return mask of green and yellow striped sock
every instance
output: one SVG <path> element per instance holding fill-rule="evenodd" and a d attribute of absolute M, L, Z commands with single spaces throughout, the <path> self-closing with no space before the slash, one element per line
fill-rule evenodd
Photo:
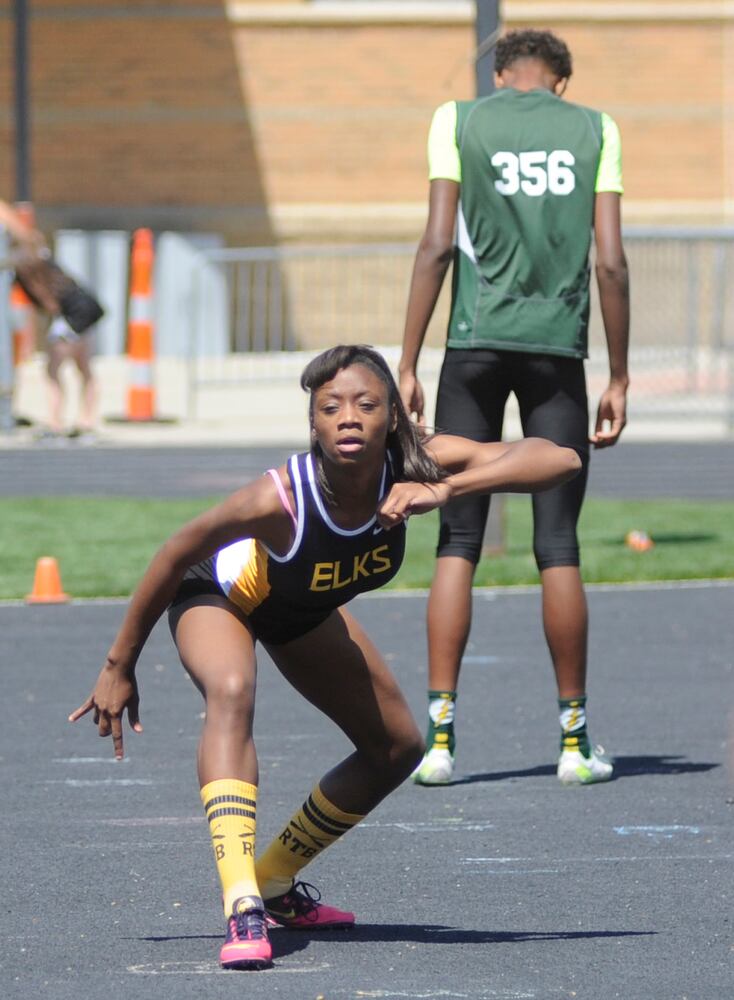
<path fill-rule="evenodd" d="M 558 700 L 560 719 L 561 733 L 560 746 L 561 750 L 579 750 L 587 759 L 591 752 L 587 729 L 586 712 L 586 694 L 575 698 Z"/>
<path fill-rule="evenodd" d="M 455 736 L 454 729 L 456 691 L 440 691 L 428 690 L 429 710 L 429 722 L 426 743 L 427 750 L 436 749 L 448 749 L 453 756 L 455 748 Z"/>

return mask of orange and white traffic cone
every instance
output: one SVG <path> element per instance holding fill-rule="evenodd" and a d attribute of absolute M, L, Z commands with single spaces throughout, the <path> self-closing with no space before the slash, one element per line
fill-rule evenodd
<path fill-rule="evenodd" d="M 18 282 L 13 282 L 10 294 L 10 318 L 12 334 L 13 360 L 16 367 L 26 361 L 32 356 L 35 345 L 35 313 L 34 306 L 30 298 Z M 30 202 L 18 202 L 15 207 L 17 214 L 29 228 L 35 229 L 36 223 L 34 207 Z"/>
<path fill-rule="evenodd" d="M 18 283 L 14 282 L 11 286 L 10 297 L 10 318 L 12 333 L 13 361 L 15 367 L 29 360 L 33 353 L 35 342 L 35 335 L 34 306 L 28 295 Z"/>
<path fill-rule="evenodd" d="M 154 340 L 153 325 L 153 286 L 152 277 L 154 256 L 153 235 L 150 229 L 143 228 L 134 231 L 131 256 L 131 275 L 128 330 L 129 381 L 127 396 L 127 419 L 131 421 L 151 421 L 155 419 L 155 394 L 153 383 Z"/>
<path fill-rule="evenodd" d="M 63 592 L 57 560 L 52 557 L 42 557 L 37 560 L 33 588 L 31 593 L 27 595 L 25 599 L 26 603 L 63 603 L 70 600 L 69 595 Z"/>

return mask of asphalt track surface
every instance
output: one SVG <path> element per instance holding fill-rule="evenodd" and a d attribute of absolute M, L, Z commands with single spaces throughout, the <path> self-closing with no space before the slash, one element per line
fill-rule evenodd
<path fill-rule="evenodd" d="M 305 441 L 290 447 L 233 448 L 199 447 L 87 447 L 71 444 L 61 450 L 44 447 L 0 450 L 0 496 L 64 495 L 173 497 L 218 495 L 233 491 L 271 466 L 282 463 L 288 455 L 307 446 Z M 668 498 L 726 500 L 734 498 L 734 442 L 684 443 L 668 442 L 648 443 L 622 442 L 614 448 L 592 452 L 588 490 L 590 496 L 636 499 Z"/>
<path fill-rule="evenodd" d="M 194 758 L 202 705 L 179 665 L 165 625 L 158 625 L 140 661 L 143 735 L 127 734 L 128 760 L 117 764 L 87 719 L 72 727 L 65 716 L 85 698 L 124 610 L 121 601 L 41 607 L 0 604 L 3 716 L 0 738 L 3 796 L 0 827 L 4 885 L 0 910 L 0 995 L 4 998 L 235 998 L 438 998 L 442 1000 L 561 999 L 722 1000 L 732 995 L 732 921 L 734 668 L 730 628 L 734 583 L 688 585 L 590 588 L 590 717 L 592 738 L 605 744 L 616 760 L 616 778 L 607 785 L 564 790 L 554 776 L 557 734 L 555 692 L 541 630 L 538 591 L 477 591 L 471 644 L 465 658 L 458 710 L 458 775 L 454 785 L 432 790 L 405 783 L 358 827 L 304 872 L 332 903 L 356 910 L 359 923 L 352 932 L 274 933 L 275 966 L 261 973 L 223 972 L 216 961 L 224 930 L 214 865 L 196 786 Z M 351 749 L 342 735 L 284 683 L 266 655 L 261 652 L 256 733 L 261 768 L 258 843 L 266 844 L 324 771 Z M 359 598 L 352 607 L 390 662 L 419 720 L 425 712 L 424 595 Z M 253 475 L 269 463 L 261 450 L 252 460 Z M 35 494 L 30 464 L 24 493 Z"/>
<path fill-rule="evenodd" d="M 557 724 L 554 691 L 540 629 L 538 593 L 479 592 L 460 695 L 458 781 L 448 788 L 426 789 L 407 783 L 304 873 L 336 904 L 355 909 L 359 923 L 352 932 L 274 933 L 275 967 L 260 973 L 222 972 L 216 959 L 224 931 L 215 872 L 195 782 L 194 757 L 202 705 L 179 665 L 165 627 L 157 627 L 140 661 L 143 735 L 127 734 L 128 760 L 117 764 L 87 719 L 71 726 L 65 717 L 86 695 L 123 611 L 121 603 L 39 607 L 0 606 L 4 708 L 0 744 L 4 794 L 0 829 L 4 869 L 0 937 L 0 980 L 5 998 L 229 998 L 473 998 L 721 1000 L 731 995 L 734 790 L 731 771 L 732 679 L 731 613 L 734 584 L 677 588 L 592 589 L 590 711 L 592 731 L 616 756 L 616 779 L 608 785 L 564 790 L 553 775 Z M 286 686 L 264 653 L 260 658 L 256 737 L 261 767 L 258 839 L 265 845 L 326 769 L 350 749 L 340 733 Z M 383 650 L 419 718 L 424 714 L 424 597 L 360 598 L 352 607 Z"/>

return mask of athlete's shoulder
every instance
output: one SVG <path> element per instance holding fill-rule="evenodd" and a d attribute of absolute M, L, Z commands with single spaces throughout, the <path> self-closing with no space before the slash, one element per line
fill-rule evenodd
<path fill-rule="evenodd" d="M 469 100 L 455 101 L 456 131 L 457 141 L 461 144 L 467 131 L 482 130 L 486 127 L 486 116 L 503 105 L 505 98 L 504 92 L 500 90 L 492 94 Z"/>
<path fill-rule="evenodd" d="M 454 103 L 458 114 L 465 116 L 485 108 L 489 108 L 505 102 L 508 97 L 508 91 L 505 89 L 499 89 L 491 94 L 467 100 L 456 100 Z"/>
<path fill-rule="evenodd" d="M 603 115 L 602 111 L 593 107 L 562 99 L 554 98 L 557 102 L 557 106 L 561 112 L 569 115 L 582 116 L 594 121 L 600 128 Z"/>

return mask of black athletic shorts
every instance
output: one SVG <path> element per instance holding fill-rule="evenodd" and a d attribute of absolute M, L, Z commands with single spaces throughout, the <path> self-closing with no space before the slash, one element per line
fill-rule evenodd
<path fill-rule="evenodd" d="M 216 579 L 214 565 L 215 556 L 212 556 L 205 560 L 188 568 L 169 606 L 170 612 L 191 598 L 204 595 L 213 595 L 227 598 L 226 594 Z"/>
<path fill-rule="evenodd" d="M 273 646 L 284 644 L 304 635 L 324 622 L 333 612 L 333 608 L 310 608 L 299 605 L 284 605 L 281 601 L 279 614 L 274 613 L 271 607 L 269 615 L 261 615 L 262 608 L 256 608 L 246 617 L 255 637 L 263 643 Z M 169 606 L 169 625 L 173 631 L 173 624 L 177 620 L 176 609 L 183 603 L 193 598 L 205 595 L 213 595 L 230 600 L 216 578 L 215 556 L 212 556 L 188 568 Z"/>
<path fill-rule="evenodd" d="M 513 351 L 448 348 L 446 352 L 439 380 L 435 420 L 436 432 L 453 433 L 484 442 L 501 441 L 505 406 L 511 391 L 517 398 L 524 435 L 544 438 L 575 449 L 582 461 L 582 472 L 565 484 L 533 495 L 533 551 L 540 570 L 554 566 L 579 565 L 579 550 L 576 529 L 586 487 L 589 456 L 588 431 L 588 405 L 583 360 Z M 461 556 L 475 563 L 479 561 L 490 498 L 486 496 L 459 497 L 441 509 L 437 556 Z"/>

